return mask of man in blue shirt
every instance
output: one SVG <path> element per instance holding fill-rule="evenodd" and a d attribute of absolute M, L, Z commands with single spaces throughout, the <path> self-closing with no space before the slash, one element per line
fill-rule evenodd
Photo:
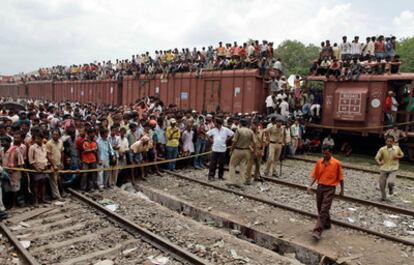
<path fill-rule="evenodd" d="M 98 167 L 103 168 L 101 169 L 109 168 L 109 164 L 111 159 L 113 158 L 115 154 L 111 144 L 110 143 L 108 139 L 109 130 L 105 128 L 100 131 L 100 137 L 97 142 L 98 152 Z M 110 187 L 109 186 L 109 176 L 110 172 L 108 171 L 99 171 L 98 178 L 98 187 L 100 191 L 104 188 Z"/>

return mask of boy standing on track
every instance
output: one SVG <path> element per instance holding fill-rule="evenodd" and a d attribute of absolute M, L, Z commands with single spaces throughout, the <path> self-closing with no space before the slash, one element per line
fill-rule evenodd
<path fill-rule="evenodd" d="M 398 171 L 399 167 L 399 160 L 405 156 L 399 146 L 394 145 L 394 137 L 390 135 L 386 137 L 386 145 L 380 148 L 377 153 L 375 158 L 377 162 L 380 166 L 380 172 L 379 185 L 381 193 L 381 200 L 383 201 L 387 200 L 386 195 L 386 187 L 388 182 L 389 195 L 392 195 L 394 190 L 394 184 L 396 176 L 396 172 Z"/>
<path fill-rule="evenodd" d="M 318 219 L 312 235 L 316 240 L 320 240 L 323 230 L 331 229 L 330 210 L 335 193 L 336 187 L 339 183 L 341 188 L 339 195 L 343 196 L 344 192 L 343 169 L 340 161 L 332 157 L 332 148 L 329 146 L 323 146 L 322 148 L 323 158 L 318 160 L 311 174 L 312 180 L 307 189 L 309 193 L 312 192 L 312 186 L 317 180 L 318 184 L 316 191 L 316 200 L 318 212 Z"/>

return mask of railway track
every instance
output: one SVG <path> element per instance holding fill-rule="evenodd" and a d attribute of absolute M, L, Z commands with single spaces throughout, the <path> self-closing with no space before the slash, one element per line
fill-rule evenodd
<path fill-rule="evenodd" d="M 346 195 L 342 196 L 335 194 L 335 198 L 344 201 L 352 202 L 375 207 L 380 209 L 385 210 L 391 211 L 398 214 L 403 214 L 414 217 L 414 210 L 393 205 L 378 202 L 364 199 L 353 196 Z M 268 177 L 263 177 L 262 175 L 262 179 L 269 182 L 305 191 L 307 190 L 307 186 L 282 180 L 278 178 Z M 316 189 L 311 189 L 315 194 Z M 228 171 L 228 168 L 225 168 L 225 171 Z M 237 174 L 240 172 L 236 170 Z"/>
<path fill-rule="evenodd" d="M 168 171 L 164 171 L 171 175 L 187 181 L 193 182 L 209 187 L 222 191 L 240 196 L 242 196 L 251 200 L 266 204 L 275 207 L 283 209 L 313 218 L 317 218 L 317 214 L 293 207 L 283 203 L 279 203 L 275 201 L 263 198 L 237 190 L 217 185 L 198 179 L 186 176 L 182 174 L 176 172 Z M 396 236 L 366 228 L 343 221 L 336 219 L 332 219 L 332 223 L 342 227 L 359 231 L 395 242 L 400 243 L 411 246 L 414 246 L 414 241 L 409 240 Z M 402 211 L 406 211 L 406 209 L 401 209 Z M 377 205 L 376 207 L 382 207 Z"/>
<path fill-rule="evenodd" d="M 409 209 L 396 206 L 377 202 L 363 199 L 352 196 L 344 195 L 345 196 L 340 196 L 337 194 L 335 194 L 335 198 L 343 201 L 347 201 L 360 204 L 376 207 L 380 209 L 391 211 L 399 214 L 403 214 L 407 215 L 412 216 L 414 217 L 414 210 Z M 282 180 L 275 178 L 266 177 L 262 177 L 264 180 L 270 182 L 298 189 L 303 191 L 307 191 L 307 186 Z M 312 192 L 316 192 L 315 188 Z"/>
<path fill-rule="evenodd" d="M 342 164 L 343 168 L 361 171 L 363 172 L 375 174 L 379 174 L 380 172 L 377 170 L 370 169 L 362 167 L 346 164 Z M 314 163 L 318 160 L 316 159 L 307 158 L 305 157 L 289 156 L 288 159 L 293 160 L 302 161 L 312 163 Z M 409 180 L 413 180 L 414 182 L 414 177 L 400 173 L 395 177 Z"/>
<path fill-rule="evenodd" d="M 21 219 L 10 220 L 16 223 L 0 223 L 0 227 L 16 248 L 24 261 L 29 265 L 48 264 L 86 264 L 95 263 L 101 260 L 109 259 L 114 264 L 144 264 L 146 260 L 168 259 L 168 265 L 191 264 L 206 265 L 210 263 L 163 238 L 141 227 L 79 193 L 73 190 L 69 190 L 72 196 L 63 206 L 48 206 L 44 212 L 32 217 Z"/>

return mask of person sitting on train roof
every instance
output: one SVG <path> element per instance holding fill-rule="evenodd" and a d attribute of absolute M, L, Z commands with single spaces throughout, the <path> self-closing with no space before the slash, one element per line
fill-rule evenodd
<path fill-rule="evenodd" d="M 389 62 L 388 65 L 388 74 L 399 74 L 400 72 L 400 66 L 401 64 L 400 57 L 399 55 L 395 55 Z"/>
<path fill-rule="evenodd" d="M 348 73 L 348 80 L 352 80 L 354 78 L 355 80 L 359 80 L 359 78 L 363 70 L 363 68 L 356 57 L 354 57 L 352 61 L 350 71 Z"/>
<path fill-rule="evenodd" d="M 341 73 L 342 65 L 340 61 L 334 57 L 332 64 L 330 65 L 328 70 L 326 74 L 327 79 L 329 80 L 330 75 L 334 75 L 337 81 L 338 80 L 340 79 Z"/>

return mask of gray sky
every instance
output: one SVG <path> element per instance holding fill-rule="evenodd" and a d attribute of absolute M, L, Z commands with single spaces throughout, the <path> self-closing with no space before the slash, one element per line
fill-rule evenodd
<path fill-rule="evenodd" d="M 84 0 L 80 1 L 68 0 L 0 0 L 0 74 L 10 74 L 35 70 L 40 67 L 86 63 L 96 61 L 130 58 L 133 54 L 160 49 L 215 45 L 221 40 L 228 42 L 236 40 L 240 43 L 250 38 L 273 41 L 277 44 L 286 39 L 296 39 L 306 43 L 319 43 L 323 40 L 339 41 L 342 35 L 354 36 L 359 35 L 362 39 L 366 36 L 380 34 L 406 37 L 414 35 L 414 0 L 377 1 L 337 0 L 210 0 L 146 0 Z"/>

